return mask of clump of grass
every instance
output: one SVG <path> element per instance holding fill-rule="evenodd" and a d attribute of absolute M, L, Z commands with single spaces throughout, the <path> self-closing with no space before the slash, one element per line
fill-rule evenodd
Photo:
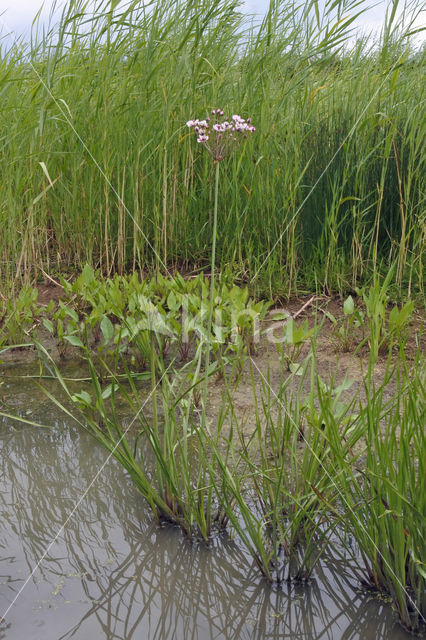
<path fill-rule="evenodd" d="M 294 375 L 287 376 L 277 391 L 273 391 L 271 381 L 260 372 L 260 391 L 252 373 L 252 388 L 255 416 L 255 429 L 251 435 L 245 432 L 245 424 L 239 427 L 239 446 L 233 453 L 234 468 L 223 460 L 219 447 L 214 448 L 214 457 L 221 471 L 220 478 L 216 482 L 216 490 L 221 497 L 224 510 L 233 528 L 249 551 L 264 577 L 271 581 L 307 580 L 327 545 L 333 531 L 342 519 L 337 507 L 339 497 L 338 476 L 330 475 L 327 471 L 332 459 L 331 441 L 347 436 L 348 443 L 342 459 L 353 458 L 351 445 L 359 439 L 361 432 L 350 412 L 353 402 L 339 403 L 345 384 L 334 394 L 331 387 L 327 387 L 316 374 L 314 360 L 308 356 L 303 365 L 297 392 L 293 395 L 288 388 Z M 311 390 L 307 397 L 302 394 L 308 370 L 311 376 Z M 321 387 L 322 399 L 320 409 L 316 408 L 317 386 Z"/>
<path fill-rule="evenodd" d="M 0 299 L 0 347 L 4 345 L 11 346 L 20 344 L 25 340 L 29 340 L 31 334 L 37 326 L 39 317 L 43 310 L 38 303 L 38 292 L 36 288 L 24 285 L 20 290 L 16 297 L 10 296 Z"/>
<path fill-rule="evenodd" d="M 424 406 L 425 396 L 422 358 L 418 357 L 414 367 L 409 370 L 402 350 L 397 365 L 393 367 L 388 363 L 384 381 L 376 385 L 373 375 L 367 375 L 365 383 L 365 405 L 360 413 L 360 419 L 364 427 L 366 446 L 365 465 L 349 465 L 341 479 L 341 485 L 347 510 L 345 518 L 347 527 L 358 543 L 362 558 L 365 583 L 390 594 L 402 623 L 406 628 L 416 631 L 424 624 L 426 615 L 425 586 L 426 575 L 422 552 L 426 535 L 425 522 L 425 435 L 424 431 L 425 413 Z M 386 397 L 388 384 L 393 376 L 396 381 L 396 392 L 390 399 Z"/>
<path fill-rule="evenodd" d="M 220 506 L 215 500 L 210 466 L 206 461 L 198 441 L 199 419 L 194 402 L 194 389 L 203 380 L 192 369 L 193 361 L 178 372 L 160 361 L 153 345 L 151 351 L 151 388 L 138 388 L 134 378 L 124 362 L 125 376 L 119 376 L 102 360 L 108 379 L 108 385 L 103 382 L 98 374 L 99 358 L 95 367 L 90 349 L 84 346 L 85 359 L 90 371 L 91 391 L 74 392 L 44 348 L 39 345 L 42 360 L 59 381 L 67 399 L 71 401 L 77 412 L 78 418 L 61 402 L 45 389 L 48 396 L 63 410 L 72 417 L 115 457 L 132 479 L 135 485 L 149 505 L 158 524 L 166 522 L 177 525 L 191 539 L 194 535 L 208 542 L 213 528 L 220 529 L 227 525 Z M 134 417 L 129 426 L 124 428 L 116 412 L 116 400 L 118 396 L 133 413 Z M 141 402 L 141 394 L 146 396 Z"/>

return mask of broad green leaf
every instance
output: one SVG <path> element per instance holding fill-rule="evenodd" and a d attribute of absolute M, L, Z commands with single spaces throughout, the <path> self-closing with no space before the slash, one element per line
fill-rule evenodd
<path fill-rule="evenodd" d="M 78 347 L 84 348 L 84 345 L 80 338 L 76 336 L 72 335 L 67 335 L 63 337 L 72 345 Z"/>
<path fill-rule="evenodd" d="M 117 386 L 116 383 L 111 383 L 107 385 L 101 394 L 103 399 L 106 399 L 110 397 L 114 389 L 115 392 L 118 388 L 118 384 Z"/>
<path fill-rule="evenodd" d="M 291 363 L 290 362 L 289 367 L 290 372 L 297 376 L 302 376 L 303 372 L 303 368 L 302 364 L 295 363 Z"/>
<path fill-rule="evenodd" d="M 47 318 L 43 318 L 42 322 L 44 326 L 50 333 L 54 333 L 54 326 L 52 322 L 52 321 Z"/>
<path fill-rule="evenodd" d="M 92 402 L 92 401 L 91 397 L 89 393 L 85 391 L 81 391 L 81 392 L 75 394 L 71 396 L 72 401 L 80 403 L 84 405 L 90 406 Z"/>
<path fill-rule="evenodd" d="M 106 344 L 112 341 L 114 337 L 114 327 L 111 321 L 108 317 L 109 316 L 104 316 L 101 321 L 100 326 L 104 339 L 104 343 Z"/>

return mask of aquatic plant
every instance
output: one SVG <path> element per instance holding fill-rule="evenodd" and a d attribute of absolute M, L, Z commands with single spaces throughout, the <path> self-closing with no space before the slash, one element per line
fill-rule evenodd
<path fill-rule="evenodd" d="M 205 120 L 190 120 L 186 123 L 188 127 L 193 128 L 197 136 L 197 142 L 202 144 L 211 156 L 216 164 L 223 160 L 241 145 L 247 137 L 248 133 L 253 133 L 257 130 L 251 123 L 251 118 L 244 119 L 240 116 L 236 114 L 229 118 L 224 113 L 222 109 L 218 108 L 211 111 L 212 119 L 209 115 Z"/>
<path fill-rule="evenodd" d="M 375 362 L 379 354 L 386 354 L 393 345 L 399 344 L 404 341 L 408 333 L 408 325 L 414 310 L 414 304 L 412 300 L 407 301 L 399 310 L 395 305 L 388 314 L 387 309 L 389 301 L 388 289 L 396 266 L 395 262 L 382 282 L 376 273 L 373 283 L 367 290 L 358 290 L 362 295 L 365 305 L 369 334 L 361 344 L 362 345 L 367 339 L 372 357 Z"/>
<path fill-rule="evenodd" d="M 255 421 L 254 432 L 248 432 L 245 424 L 240 425 L 238 446 L 231 457 L 234 467 L 222 460 L 220 448 L 214 448 L 214 456 L 221 471 L 220 480 L 216 482 L 216 490 L 221 497 L 223 508 L 233 529 L 252 556 L 264 577 L 273 582 L 308 579 L 331 538 L 335 528 L 341 524 L 341 515 L 338 510 L 340 469 L 331 475 L 326 471 L 333 463 L 330 441 L 344 438 L 346 443 L 341 460 L 342 466 L 353 460 L 352 447 L 359 439 L 363 432 L 357 425 L 357 416 L 352 414 L 353 400 L 342 403 L 340 397 L 349 385 L 343 384 L 336 389 L 323 383 L 316 370 L 315 357 L 309 356 L 303 364 L 300 378 L 295 393 L 289 390 L 297 372 L 291 373 L 282 380 L 278 389 L 274 390 L 269 377 L 252 364 L 252 390 Z M 304 395 L 305 379 L 309 373 L 311 380 L 311 389 L 308 395 Z M 320 408 L 316 408 L 318 392 L 322 394 Z"/>
<path fill-rule="evenodd" d="M 78 414 L 77 421 L 114 455 L 133 480 L 159 523 L 169 522 L 178 525 L 187 536 L 208 540 L 213 531 L 228 527 L 243 543 L 263 576 L 271 581 L 308 580 L 323 551 L 336 539 L 353 558 L 354 576 L 371 588 L 390 595 L 403 625 L 412 630 L 421 629 L 425 616 L 425 572 L 421 552 L 425 538 L 424 433 L 424 359 L 419 349 L 414 361 L 409 362 L 405 353 L 406 338 L 399 332 L 388 346 L 388 360 L 381 379 L 377 369 L 378 350 L 372 349 L 361 389 L 349 392 L 351 381 L 324 380 L 318 373 L 316 331 L 312 334 L 310 354 L 291 372 L 283 365 L 279 381 L 257 367 L 255 359 L 249 359 L 253 403 L 250 415 L 239 417 L 233 394 L 241 380 L 219 358 L 203 373 L 203 338 L 193 357 L 175 367 L 174 357 L 167 362 L 158 348 L 155 329 L 151 326 L 148 369 L 137 372 L 131 369 L 119 342 L 110 344 L 112 360 L 96 353 L 96 360 L 85 336 L 69 335 L 88 363 L 91 385 L 79 389 L 66 380 L 45 350 L 39 346 L 42 360 L 59 382 Z M 200 405 L 202 384 L 220 371 L 224 394 L 219 409 Z M 118 402 L 126 404 L 133 418 L 124 426 L 117 415 Z M 47 391 L 49 397 L 71 415 L 75 412 Z"/>
<path fill-rule="evenodd" d="M 22 342 L 27 342 L 31 340 L 31 335 L 38 325 L 39 319 L 42 313 L 50 313 L 54 307 L 52 303 L 43 308 L 38 302 L 38 292 L 36 288 L 24 285 L 16 295 L 10 295 L 0 299 L 0 347 L 4 345 L 11 346 L 19 346 Z"/>
<path fill-rule="evenodd" d="M 419 353 L 413 365 L 409 368 L 402 348 L 394 366 L 389 358 L 383 381 L 376 381 L 373 373 L 375 356 L 371 351 L 369 369 L 364 384 L 365 401 L 359 413 L 365 434 L 365 464 L 346 465 L 346 473 L 339 478 L 345 512 L 345 526 L 358 543 L 362 559 L 361 568 L 364 583 L 390 595 L 403 625 L 413 631 L 419 630 L 426 621 L 426 574 L 422 552 L 426 535 L 425 436 L 424 428 L 425 416 L 424 361 Z M 387 389 L 392 378 L 396 383 L 396 390 L 389 399 Z"/>
<path fill-rule="evenodd" d="M 280 336 L 274 335 L 273 340 L 283 366 L 290 371 L 296 372 L 301 369 L 297 363 L 303 349 L 308 344 L 310 344 L 310 340 L 317 328 L 309 328 L 307 320 L 303 320 L 298 327 L 293 317 L 287 317 L 285 322 L 282 328 Z M 275 314 L 274 319 L 278 318 Z"/>
<path fill-rule="evenodd" d="M 356 307 L 353 297 L 350 294 L 345 300 L 343 306 L 343 317 L 337 318 L 327 311 L 325 313 L 326 317 L 330 320 L 333 326 L 331 337 L 337 348 L 343 351 L 348 352 L 355 348 L 364 336 L 365 330 L 365 325 L 364 314 L 362 310 Z M 361 337 L 359 334 L 361 331 Z"/>
<path fill-rule="evenodd" d="M 206 325 L 209 314 L 209 298 L 210 280 L 202 275 L 185 279 L 178 273 L 173 277 L 163 277 L 159 273 L 156 277 L 140 279 L 138 274 L 103 279 L 87 264 L 81 273 L 71 284 L 63 279 L 64 293 L 55 311 L 51 308 L 44 313 L 41 322 L 57 342 L 58 348 L 63 355 L 73 343 L 76 347 L 87 334 L 92 349 L 105 358 L 112 358 L 117 348 L 126 356 L 130 367 L 132 361 L 139 369 L 148 366 L 150 359 L 150 350 L 153 345 L 159 356 L 178 359 L 184 362 L 191 358 L 201 345 L 206 343 L 215 361 L 225 364 L 230 362 L 240 366 L 245 352 L 253 352 L 260 337 L 260 326 L 270 305 L 265 301 L 255 301 L 249 296 L 248 289 L 222 281 L 214 286 L 212 314 L 214 318 L 209 332 Z M 154 343 L 149 339 L 153 330 L 155 337 Z"/>
<path fill-rule="evenodd" d="M 178 373 L 160 362 L 154 348 L 151 349 L 151 388 L 137 385 L 138 376 L 133 376 L 124 363 L 124 375 L 118 375 L 102 360 L 107 375 L 100 377 L 98 373 L 99 359 L 95 367 L 90 349 L 82 342 L 81 346 L 90 372 L 91 394 L 84 389 L 79 392 L 73 390 L 45 349 L 38 344 L 42 361 L 59 382 L 66 397 L 73 405 L 75 412 L 44 388 L 45 393 L 62 410 L 93 436 L 115 458 L 129 475 L 137 488 L 149 505 L 158 524 L 167 522 L 179 526 L 188 538 L 195 536 L 208 541 L 214 527 L 220 528 L 227 525 L 221 507 L 215 500 L 210 467 L 206 462 L 198 443 L 197 433 L 200 427 L 198 414 L 194 401 L 194 390 L 203 378 L 194 375 L 192 362 Z M 128 426 L 123 426 L 116 412 L 116 401 L 119 397 L 122 407 L 124 402 L 134 415 Z"/>

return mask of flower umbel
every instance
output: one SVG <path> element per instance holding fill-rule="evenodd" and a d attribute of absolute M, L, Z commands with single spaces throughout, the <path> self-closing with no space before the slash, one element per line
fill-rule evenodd
<path fill-rule="evenodd" d="M 236 114 L 229 118 L 225 117 L 223 109 L 212 109 L 211 116 L 203 120 L 190 120 L 186 123 L 189 128 L 193 128 L 197 136 L 197 142 L 203 145 L 212 156 L 215 163 L 219 162 L 229 155 L 235 149 L 247 138 L 248 134 L 256 131 L 256 129 L 251 123 L 251 118 L 244 119 L 240 116 Z"/>

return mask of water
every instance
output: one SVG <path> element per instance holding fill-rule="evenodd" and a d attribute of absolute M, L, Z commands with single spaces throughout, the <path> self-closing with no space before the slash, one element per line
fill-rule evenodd
<path fill-rule="evenodd" d="M 51 429 L 40 429 L 3 419 L 0 425 L 0 640 L 40 640 L 91 639 L 137 640 L 284 639 L 406 640 L 412 637 L 401 628 L 390 605 L 359 588 L 348 566 L 331 557 L 324 559 L 308 585 L 286 584 L 278 588 L 267 585 L 239 545 L 226 537 L 216 537 L 209 547 L 190 543 L 173 527 L 158 528 L 153 522 L 149 511 L 123 471 L 90 436 L 46 400 L 32 384 L 0 376 L 0 393 L 29 417 L 53 425 Z"/>

